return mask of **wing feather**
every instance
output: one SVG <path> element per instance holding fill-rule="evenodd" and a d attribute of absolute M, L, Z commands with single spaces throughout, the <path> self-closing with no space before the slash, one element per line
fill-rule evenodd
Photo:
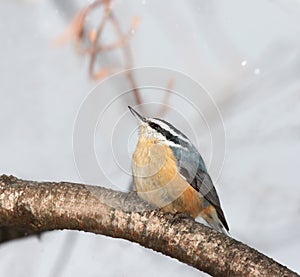
<path fill-rule="evenodd" d="M 210 177 L 208 173 L 203 171 L 199 170 L 191 184 L 193 188 L 200 192 L 207 201 L 208 201 L 213 205 L 217 212 L 219 218 L 226 230 L 229 231 L 229 228 L 223 212 L 221 206 L 219 198 L 216 190 Z"/>
<path fill-rule="evenodd" d="M 221 207 L 220 201 L 216 190 L 210 177 L 208 173 L 204 162 L 200 154 L 197 149 L 193 146 L 195 148 L 187 152 L 186 150 L 173 148 L 173 151 L 178 161 L 178 166 L 180 169 L 180 174 L 191 184 L 193 188 L 201 194 L 216 210 L 218 216 L 223 225 L 228 232 L 229 228 Z"/>

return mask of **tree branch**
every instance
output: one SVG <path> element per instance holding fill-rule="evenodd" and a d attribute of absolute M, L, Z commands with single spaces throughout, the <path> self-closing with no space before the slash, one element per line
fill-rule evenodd
<path fill-rule="evenodd" d="M 21 228 L 34 232 L 39 232 L 57 229 L 67 229 L 80 230 L 129 240 L 162 253 L 197 268 L 214 276 L 299 276 L 287 268 L 244 244 L 200 224 L 189 218 L 179 214 L 165 214 L 157 210 L 152 210 L 151 206 L 139 199 L 135 193 L 124 193 L 99 187 L 63 182 L 58 183 L 25 181 L 12 176 L 1 175 L 0 180 L 0 226 Z"/>
<path fill-rule="evenodd" d="M 31 236 L 35 236 L 40 237 L 41 233 L 41 232 L 36 231 L 26 228 L 19 228 L 11 226 L 1 226 L 0 229 L 0 243 L 2 243 L 17 239 L 26 237 Z M 1 213 L 0 216 L 1 218 Z"/>

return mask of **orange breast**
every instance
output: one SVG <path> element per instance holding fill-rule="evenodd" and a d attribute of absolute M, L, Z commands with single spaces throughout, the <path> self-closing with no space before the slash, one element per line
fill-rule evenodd
<path fill-rule="evenodd" d="M 197 217 L 202 209 L 203 203 L 202 199 L 199 194 L 178 172 L 176 159 L 171 149 L 164 145 L 158 143 L 154 140 L 150 141 L 146 141 L 140 140 L 133 156 L 132 165 L 133 176 L 136 189 L 140 197 L 149 202 L 166 211 L 174 212 L 178 211 L 186 213 L 193 217 Z"/>

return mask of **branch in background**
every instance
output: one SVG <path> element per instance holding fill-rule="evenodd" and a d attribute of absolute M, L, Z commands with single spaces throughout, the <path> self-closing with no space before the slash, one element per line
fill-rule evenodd
<path fill-rule="evenodd" d="M 136 16 L 132 19 L 131 26 L 127 32 L 123 32 L 119 21 L 112 8 L 112 0 L 96 0 L 79 11 L 74 17 L 67 31 L 60 37 L 56 40 L 55 45 L 61 45 L 73 40 L 76 49 L 79 54 L 89 56 L 89 75 L 91 79 L 96 80 L 102 79 L 121 70 L 127 70 L 126 75 L 132 89 L 136 104 L 140 105 L 144 102 L 132 71 L 126 69 L 132 69 L 134 65 L 132 51 L 130 45 L 130 40 L 132 33 L 140 24 L 140 18 Z M 120 68 L 116 68 L 112 66 L 104 66 L 99 68 L 100 56 L 106 52 L 120 49 L 122 53 L 124 62 L 124 66 Z M 103 32 L 109 21 L 112 25 L 113 29 L 118 39 L 114 42 L 106 45 L 103 40 Z M 169 110 L 167 104 L 169 100 L 171 90 L 174 84 L 174 79 L 171 78 L 168 83 L 165 91 L 164 104 L 158 113 L 158 117 L 164 114 Z M 88 25 L 88 19 L 91 14 L 97 10 L 103 9 L 103 14 L 100 18 L 98 27 L 96 29 Z M 144 110 L 142 106 L 140 110 Z"/>
<path fill-rule="evenodd" d="M 0 226 L 7 226 L 32 230 L 38 232 L 59 229 L 65 229 L 80 230 L 129 240 L 162 253 L 214 276 L 299 276 L 292 271 L 244 244 L 222 234 L 179 214 L 165 214 L 158 210 L 153 211 L 151 206 L 139 199 L 135 193 L 124 193 L 99 187 L 63 182 L 59 183 L 24 181 L 12 176 L 1 175 L 0 180 Z"/>
<path fill-rule="evenodd" d="M 175 81 L 172 77 L 168 82 L 167 87 L 165 90 L 165 93 L 163 103 L 161 108 L 158 113 L 158 117 L 163 117 L 167 112 L 169 108 L 169 106 L 165 103 L 169 103 L 169 99 L 171 94 L 170 93 L 172 90 L 174 86 Z"/>
<path fill-rule="evenodd" d="M 122 30 L 120 24 L 117 18 L 113 13 L 111 0 L 96 0 L 78 12 L 72 21 L 66 33 L 56 40 L 56 44 L 64 44 L 69 41 L 74 41 L 77 50 L 81 55 L 90 55 L 89 70 L 90 79 L 99 80 L 123 69 L 129 69 L 133 66 L 131 49 L 129 45 L 129 41 L 133 30 L 134 30 L 139 26 L 140 20 L 138 17 L 134 17 L 132 21 L 132 25 L 125 34 Z M 105 52 L 114 50 L 118 49 L 122 50 L 125 64 L 123 68 L 103 67 L 100 69 L 96 70 L 96 62 L 101 55 Z M 118 40 L 110 44 L 103 44 L 103 39 L 101 42 L 101 36 L 108 21 L 110 21 L 117 35 Z M 103 8 L 103 15 L 97 28 L 89 28 L 87 21 L 89 15 L 97 9 L 100 9 Z M 127 71 L 127 77 L 132 87 L 135 99 L 137 104 L 141 104 L 142 102 L 141 96 L 137 88 L 134 77 L 131 71 Z"/>

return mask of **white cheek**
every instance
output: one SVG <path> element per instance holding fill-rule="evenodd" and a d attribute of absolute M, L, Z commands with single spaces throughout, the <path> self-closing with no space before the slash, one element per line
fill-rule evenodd
<path fill-rule="evenodd" d="M 149 138 L 154 138 L 160 140 L 158 141 L 162 141 L 165 140 L 164 136 L 152 129 L 151 127 L 147 126 L 146 129 L 146 136 Z"/>

